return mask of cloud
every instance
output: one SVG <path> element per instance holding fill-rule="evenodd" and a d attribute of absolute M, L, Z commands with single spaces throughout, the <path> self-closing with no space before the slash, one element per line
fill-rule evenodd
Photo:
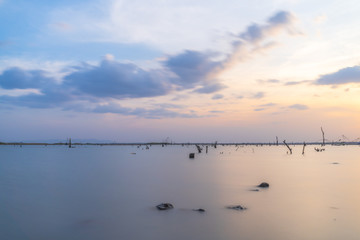
<path fill-rule="evenodd" d="M 275 84 L 280 83 L 280 81 L 276 79 L 272 79 L 264 80 L 258 79 L 260 80 L 255 80 L 260 84 Z"/>
<path fill-rule="evenodd" d="M 83 94 L 87 94 L 91 96 L 102 98 L 114 98 L 118 99 L 129 98 L 135 98 L 161 96 L 168 94 L 172 88 L 169 82 L 169 76 L 164 71 L 158 70 L 152 70 L 146 71 L 131 63 L 121 63 L 105 59 L 101 63 L 99 66 L 85 66 L 80 68 L 76 71 L 66 76 L 64 83 L 68 88 L 73 89 L 76 93 Z"/>
<path fill-rule="evenodd" d="M 265 104 L 259 105 L 259 107 L 270 107 L 278 105 L 274 103 L 269 103 Z"/>
<path fill-rule="evenodd" d="M 172 72 L 176 74 L 177 78 L 174 78 L 173 81 L 176 85 L 180 86 L 185 89 L 194 87 L 202 83 L 205 83 L 213 79 L 209 79 L 211 73 L 221 66 L 221 62 L 211 60 L 215 56 L 217 56 L 213 53 L 202 53 L 202 52 L 186 50 L 180 54 L 169 57 L 164 63 L 165 67 L 166 67 Z"/>
<path fill-rule="evenodd" d="M 320 24 L 326 22 L 328 18 L 327 15 L 323 14 L 321 15 L 320 15 L 316 17 L 315 16 L 314 22 L 318 24 Z"/>
<path fill-rule="evenodd" d="M 228 87 L 221 83 L 211 83 L 213 84 L 206 85 L 200 88 L 195 90 L 195 92 L 207 94 L 209 93 L 213 93 L 221 90 Z"/>
<path fill-rule="evenodd" d="M 251 96 L 251 98 L 256 99 L 260 99 L 264 97 L 265 95 L 265 93 L 263 92 L 258 92 L 254 94 Z"/>
<path fill-rule="evenodd" d="M 289 26 L 291 26 L 296 18 L 289 12 L 284 11 L 280 11 L 268 19 L 267 24 L 263 25 L 253 24 L 248 27 L 246 31 L 240 34 L 240 38 L 244 40 L 255 44 L 261 41 L 268 36 L 274 34 L 284 27 L 288 29 L 289 31 Z"/>
<path fill-rule="evenodd" d="M 172 118 L 178 118 L 176 117 L 187 118 L 198 118 L 199 116 L 194 113 L 180 113 L 173 111 L 169 110 L 166 108 L 155 108 L 151 109 L 141 108 L 129 108 L 123 107 L 117 104 L 111 103 L 110 104 L 100 105 L 96 107 L 92 110 L 92 112 L 97 113 L 110 113 L 126 115 L 130 116 L 134 116 L 151 119 Z"/>
<path fill-rule="evenodd" d="M 258 109 L 254 109 L 254 111 L 264 111 L 266 109 L 264 108 L 256 108 Z"/>
<path fill-rule="evenodd" d="M 300 110 L 304 110 L 308 109 L 308 106 L 307 105 L 299 104 L 296 104 L 289 106 L 289 108 L 294 109 Z"/>
<path fill-rule="evenodd" d="M 216 94 L 211 98 L 214 100 L 216 100 L 224 98 L 224 95 L 220 94 Z"/>
<path fill-rule="evenodd" d="M 27 95 L 17 96 L 0 96 L 1 103 L 14 105 L 17 106 L 22 106 L 32 108 L 53 108 L 62 107 L 66 105 L 66 103 L 79 99 L 67 91 L 63 89 L 59 88 L 50 88 L 42 90 L 40 94 L 31 93 Z"/>
<path fill-rule="evenodd" d="M 243 60 L 250 57 L 251 55 L 271 48 L 277 45 L 274 41 L 266 42 L 267 39 L 274 36 L 279 33 L 283 30 L 289 34 L 294 35 L 300 31 L 295 30 L 294 25 L 296 18 L 292 13 L 285 11 L 279 11 L 268 19 L 266 23 L 261 25 L 254 23 L 247 27 L 246 31 L 240 33 L 235 36 L 235 40 L 233 43 L 233 51 L 228 55 L 223 63 L 223 69 L 231 67 L 240 60 Z"/>
<path fill-rule="evenodd" d="M 0 76 L 0 86 L 5 89 L 22 89 L 37 88 L 41 88 L 47 85 L 52 84 L 55 82 L 52 78 L 46 76 L 46 72 L 41 70 L 36 70 L 28 71 L 21 69 L 17 67 L 13 67 L 4 71 Z"/>
<path fill-rule="evenodd" d="M 352 66 L 354 67 L 349 67 L 341 69 L 336 72 L 320 76 L 314 83 L 318 85 L 337 85 L 351 83 L 360 83 L 360 66 Z"/>
<path fill-rule="evenodd" d="M 281 11 L 269 18 L 265 24 L 252 24 L 244 31 L 236 34 L 236 38 L 231 52 L 226 54 L 212 51 L 204 51 L 186 50 L 176 54 L 168 55 L 165 60 L 160 61 L 160 66 L 156 69 L 144 69 L 132 63 L 122 63 L 115 60 L 113 56 L 109 54 L 97 65 L 85 64 L 70 68 L 58 74 L 62 77 L 59 84 L 54 78 L 50 77 L 48 72 L 41 70 L 26 70 L 19 68 L 8 68 L 0 76 L 0 87 L 7 89 L 37 89 L 39 93 L 32 93 L 20 96 L 0 96 L 0 101 L 5 104 L 35 108 L 60 108 L 65 110 L 88 111 L 99 113 L 114 113 L 126 115 L 133 115 L 148 118 L 152 116 L 175 117 L 198 117 L 193 113 L 180 113 L 173 111 L 170 107 L 138 108 L 129 108 L 122 106 L 109 104 L 115 99 L 119 100 L 126 99 L 163 96 L 176 92 L 190 89 L 193 93 L 208 94 L 217 92 L 227 87 L 221 81 L 220 74 L 240 59 L 245 58 L 261 50 L 267 49 L 274 44 L 266 40 L 284 30 L 292 35 L 291 31 L 295 17 L 289 12 Z M 259 100 L 265 96 L 265 92 L 258 92 L 251 97 Z M 214 94 L 211 99 L 223 99 L 223 94 Z M 58 27 L 65 29 L 69 26 L 58 23 Z M 277 80 L 266 80 L 271 83 L 276 83 Z M 108 105 L 100 104 L 108 101 Z"/>

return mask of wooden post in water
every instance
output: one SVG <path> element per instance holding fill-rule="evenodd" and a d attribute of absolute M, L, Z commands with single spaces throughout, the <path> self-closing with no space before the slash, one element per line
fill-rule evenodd
<path fill-rule="evenodd" d="M 69 138 L 69 148 L 73 147 L 71 145 L 71 138 Z"/>
<path fill-rule="evenodd" d="M 321 127 L 322 136 L 323 140 L 323 142 L 321 146 L 325 146 L 325 140 L 323 128 Z"/>

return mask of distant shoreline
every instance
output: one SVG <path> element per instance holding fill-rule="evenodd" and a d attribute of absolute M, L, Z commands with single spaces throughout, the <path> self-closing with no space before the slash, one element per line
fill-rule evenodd
<path fill-rule="evenodd" d="M 189 146 L 198 145 L 211 146 L 215 146 L 215 143 L 208 143 L 204 142 L 202 143 L 198 142 L 184 143 L 166 143 L 158 142 L 136 143 L 78 143 L 74 142 L 76 143 L 71 143 L 72 146 L 139 146 L 143 145 L 150 146 L 155 145 L 168 146 L 172 145 Z M 25 146 L 29 145 L 42 146 L 69 146 L 69 143 L 52 143 L 30 142 L 0 142 L 0 146 L 3 145 Z M 216 143 L 217 146 L 248 146 L 246 145 L 255 146 L 277 146 L 279 145 L 284 146 L 284 143 L 226 143 Z M 360 142 L 329 142 L 325 145 L 341 146 L 350 145 L 360 145 Z M 322 142 L 306 142 L 306 145 L 322 145 Z M 288 145 L 304 145 L 304 142 L 289 142 Z"/>

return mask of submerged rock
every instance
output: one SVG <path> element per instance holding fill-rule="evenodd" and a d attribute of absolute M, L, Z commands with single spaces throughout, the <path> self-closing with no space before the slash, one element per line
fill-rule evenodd
<path fill-rule="evenodd" d="M 260 190 L 258 189 L 251 189 L 248 191 L 253 191 L 258 192 Z"/>
<path fill-rule="evenodd" d="M 265 182 L 262 182 L 262 183 L 258 185 L 258 187 L 263 188 L 269 188 L 269 183 Z"/>
<path fill-rule="evenodd" d="M 198 209 L 193 209 L 193 211 L 204 212 L 205 212 L 205 209 L 200 208 Z"/>
<path fill-rule="evenodd" d="M 189 156 L 190 159 L 193 159 L 195 157 L 195 153 L 190 153 Z"/>
<path fill-rule="evenodd" d="M 158 205 L 155 207 L 159 210 L 167 210 L 172 209 L 175 207 L 170 203 L 162 203 Z"/>
<path fill-rule="evenodd" d="M 234 206 L 230 206 L 226 207 L 229 209 L 238 210 L 240 211 L 241 210 L 246 210 L 247 208 L 240 205 L 236 205 Z"/>

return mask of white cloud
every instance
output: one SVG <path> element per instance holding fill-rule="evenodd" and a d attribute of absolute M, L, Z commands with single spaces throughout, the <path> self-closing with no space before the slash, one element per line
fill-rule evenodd
<path fill-rule="evenodd" d="M 66 26 L 71 26 L 73 33 L 72 37 L 80 41 L 88 40 L 95 41 L 130 43 L 145 43 L 156 47 L 167 53 L 174 53 L 184 49 L 194 49 L 198 50 L 213 49 L 222 49 L 230 50 L 229 46 L 224 41 L 224 36 L 230 38 L 229 33 L 236 32 L 240 29 L 244 28 L 250 21 L 256 21 L 261 20 L 268 15 L 269 11 L 264 9 L 260 11 L 256 4 L 243 1 L 233 0 L 229 0 L 225 5 L 221 2 L 213 0 L 207 1 L 202 0 L 198 1 L 165 1 L 161 0 L 145 1 L 136 1 L 115 0 L 111 1 L 102 1 L 97 4 L 88 4 L 82 7 L 71 7 L 59 9 L 51 13 L 51 23 L 55 24 L 66 22 Z M 262 3 L 265 5 L 271 5 L 271 3 Z"/>
<path fill-rule="evenodd" d="M 328 18 L 327 19 L 327 15 L 323 14 L 318 16 L 314 19 L 314 21 L 315 23 L 320 24 L 326 22 Z"/>

